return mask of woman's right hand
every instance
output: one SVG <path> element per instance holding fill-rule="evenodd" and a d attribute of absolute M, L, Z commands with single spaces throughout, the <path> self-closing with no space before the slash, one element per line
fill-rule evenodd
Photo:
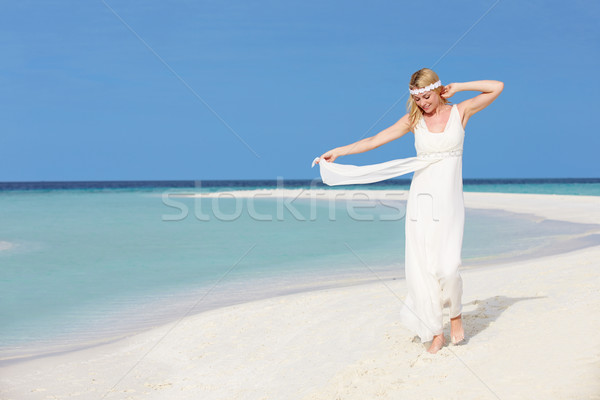
<path fill-rule="evenodd" d="M 442 91 L 441 93 L 441 97 L 446 98 L 446 99 L 452 97 L 458 90 L 458 84 L 456 83 L 451 83 L 449 84 L 444 86 Z"/>
<path fill-rule="evenodd" d="M 318 161 L 315 163 L 317 164 L 322 160 L 324 160 L 328 162 L 334 162 L 338 157 L 342 155 L 336 148 L 329 151 L 320 156 Z"/>

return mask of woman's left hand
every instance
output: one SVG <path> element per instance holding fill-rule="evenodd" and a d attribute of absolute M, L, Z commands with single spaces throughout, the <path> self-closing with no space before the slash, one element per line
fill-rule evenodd
<path fill-rule="evenodd" d="M 457 89 L 457 84 L 455 83 L 451 83 L 449 84 L 444 86 L 443 91 L 442 89 L 441 96 L 444 98 L 449 98 L 453 96 L 458 90 Z"/>

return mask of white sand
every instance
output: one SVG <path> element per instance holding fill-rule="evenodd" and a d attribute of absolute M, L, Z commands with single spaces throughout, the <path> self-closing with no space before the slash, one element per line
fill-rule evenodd
<path fill-rule="evenodd" d="M 0 370 L 1 399 L 400 399 L 524 399 L 600 399 L 600 245 L 560 255 L 464 271 L 463 316 L 468 343 L 461 346 L 446 346 L 435 355 L 428 354 L 424 345 L 396 321 L 406 290 L 405 282 L 400 280 L 284 296 L 207 312 L 107 345 L 7 366 Z M 600 223 L 600 197 L 464 193 L 467 207 L 496 208 L 567 221 Z"/>

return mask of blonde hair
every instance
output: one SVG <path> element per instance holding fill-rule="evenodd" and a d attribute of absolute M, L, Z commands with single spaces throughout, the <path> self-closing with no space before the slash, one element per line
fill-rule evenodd
<path fill-rule="evenodd" d="M 416 89 L 425 87 L 438 81 L 439 79 L 438 75 L 432 70 L 428 68 L 423 68 L 412 74 L 409 84 L 409 89 Z M 407 111 L 409 115 L 409 121 L 411 130 L 414 128 L 422 117 L 422 112 L 420 108 L 416 103 L 411 95 L 409 93 L 409 99 L 407 103 Z M 448 104 L 449 100 L 441 96 L 443 85 L 431 91 L 437 93 L 440 97 L 442 104 Z"/>

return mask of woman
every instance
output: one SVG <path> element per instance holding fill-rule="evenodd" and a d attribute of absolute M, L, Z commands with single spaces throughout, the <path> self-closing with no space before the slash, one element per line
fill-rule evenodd
<path fill-rule="evenodd" d="M 408 292 L 400 314 L 400 321 L 419 336 L 423 343 L 431 341 L 428 351 L 434 354 L 445 345 L 442 313 L 443 307 L 448 304 L 451 323 L 451 340 L 453 344 L 458 344 L 465 340 L 461 317 L 462 280 L 458 270 L 461 263 L 461 253 L 464 224 L 464 211 L 462 179 L 462 151 L 466 124 L 471 117 L 491 104 L 503 90 L 503 82 L 489 80 L 447 84 L 443 87 L 436 73 L 430 69 L 425 68 L 414 73 L 409 83 L 410 95 L 407 106 L 409 112 L 393 125 L 373 136 L 342 147 L 335 148 L 318 157 L 312 164 L 320 164 L 321 176 L 326 184 L 333 185 L 376 182 L 414 171 L 407 203 L 405 226 L 406 233 L 405 268 Z M 385 163 L 358 167 L 332 163 L 340 156 L 365 152 L 399 138 L 410 131 L 414 132 L 417 157 L 390 161 Z M 450 105 L 447 99 L 460 91 L 478 91 L 482 93 L 456 105 Z"/>

